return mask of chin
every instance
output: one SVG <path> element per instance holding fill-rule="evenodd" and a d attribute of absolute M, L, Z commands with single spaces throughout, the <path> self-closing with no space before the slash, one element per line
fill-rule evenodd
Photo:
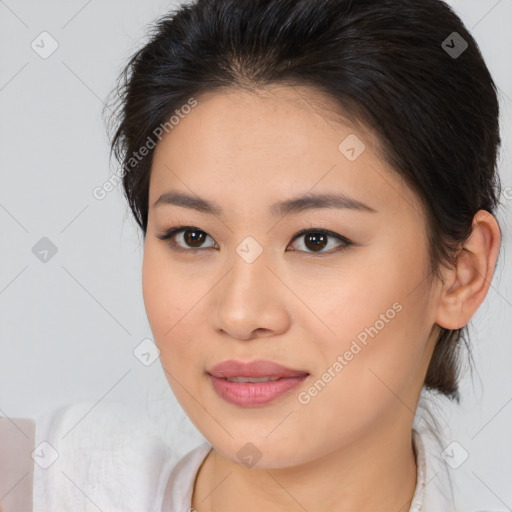
<path fill-rule="evenodd" d="M 305 462 L 303 453 L 304 445 L 300 440 L 294 441 L 289 438 L 285 439 L 277 435 L 271 434 L 269 438 L 265 432 L 258 435 L 240 435 L 227 439 L 224 437 L 220 443 L 216 439 L 209 440 L 216 452 L 226 459 L 233 463 L 252 469 L 275 469 L 295 466 Z"/>

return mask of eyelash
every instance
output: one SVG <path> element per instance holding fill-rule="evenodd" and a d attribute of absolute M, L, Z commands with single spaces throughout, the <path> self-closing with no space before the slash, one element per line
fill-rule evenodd
<path fill-rule="evenodd" d="M 319 252 L 295 250 L 297 252 L 303 252 L 314 257 L 318 256 L 329 255 L 346 249 L 353 245 L 353 242 L 346 238 L 331 231 L 318 228 L 308 228 L 301 231 L 294 235 L 291 241 L 292 242 L 304 235 L 312 233 L 325 235 L 336 239 L 343 243 L 342 245 L 328 251 Z M 177 226 L 168 230 L 161 235 L 155 235 L 159 239 L 165 241 L 169 240 L 169 244 L 172 250 L 182 252 L 197 253 L 205 250 L 206 249 L 212 249 L 212 247 L 206 248 L 185 248 L 177 246 L 175 241 L 171 240 L 173 236 L 186 231 L 195 231 L 203 233 L 213 239 L 208 233 L 194 226 Z"/>

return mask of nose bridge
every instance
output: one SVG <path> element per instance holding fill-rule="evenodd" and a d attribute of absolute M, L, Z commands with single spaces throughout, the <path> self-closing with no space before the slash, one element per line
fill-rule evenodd
<path fill-rule="evenodd" d="M 258 296 L 262 297 L 265 288 L 268 288 L 268 274 L 271 274 L 267 267 L 270 263 L 268 260 L 269 251 L 264 249 L 263 245 L 252 235 L 247 235 L 235 248 L 235 253 L 232 259 L 232 274 L 229 280 L 231 286 L 237 290 L 236 295 L 241 291 L 248 293 L 252 291 L 258 292 Z M 264 284 L 265 282 L 265 286 L 259 286 Z"/>
<path fill-rule="evenodd" d="M 235 251 L 239 258 L 248 265 L 251 265 L 259 259 L 261 265 L 261 257 L 264 252 L 266 253 L 269 251 L 264 251 L 262 244 L 255 238 L 251 235 L 248 235 L 240 242 Z"/>

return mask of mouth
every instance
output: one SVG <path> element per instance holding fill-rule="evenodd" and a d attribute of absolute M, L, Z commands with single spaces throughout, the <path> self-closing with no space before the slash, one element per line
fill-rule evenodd
<path fill-rule="evenodd" d="M 306 371 L 292 369 L 271 361 L 258 360 L 246 363 L 230 360 L 216 365 L 207 371 L 214 389 L 219 396 L 229 403 L 242 407 L 253 407 L 265 405 L 284 395 L 288 394 L 301 384 L 310 374 Z"/>

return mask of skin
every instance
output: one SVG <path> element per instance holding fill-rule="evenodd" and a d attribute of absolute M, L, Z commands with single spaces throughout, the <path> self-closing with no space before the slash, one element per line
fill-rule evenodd
<path fill-rule="evenodd" d="M 159 142 L 154 155 L 149 194 L 150 204 L 143 264 L 143 294 L 147 314 L 168 382 L 187 415 L 213 447 L 196 476 L 192 505 L 201 512 L 309 510 L 322 511 L 408 511 L 416 483 L 416 466 L 411 436 L 412 422 L 440 326 L 455 330 L 468 322 L 486 296 L 495 267 L 500 240 L 499 226 L 493 216 L 481 210 L 475 217 L 473 235 L 462 250 L 457 268 L 443 270 L 444 285 L 429 276 L 424 214 L 418 199 L 382 158 L 378 139 L 369 131 L 336 117 L 328 99 L 305 88 L 279 87 L 251 92 L 225 90 L 200 96 L 197 106 Z M 311 373 L 301 387 L 265 406 L 242 408 L 226 402 L 216 394 L 205 370 L 227 358 L 245 361 L 262 358 Z M 319 209 L 275 217 L 270 214 L 270 204 L 305 193 L 345 193 L 376 209 L 376 213 L 345 209 Z M 299 402 L 296 394 L 310 388 L 365 329 L 371 326 L 397 302 L 402 308 L 307 405 Z M 161 194 L 173 190 L 205 198 L 223 207 L 223 215 L 213 215 L 175 205 L 152 206 Z M 181 232 L 172 239 L 183 251 L 172 250 L 171 242 L 156 238 L 178 225 L 194 226 L 206 235 L 195 255 Z M 328 229 L 354 243 L 338 252 L 343 243 L 330 236 L 316 251 L 306 235 L 293 239 L 301 229 Z M 337 148 L 350 133 L 356 135 L 367 147 L 355 161 L 348 160 Z M 264 251 L 250 264 L 235 250 L 250 235 Z M 250 441 L 262 455 L 254 467 L 246 467 L 236 455 Z"/>

